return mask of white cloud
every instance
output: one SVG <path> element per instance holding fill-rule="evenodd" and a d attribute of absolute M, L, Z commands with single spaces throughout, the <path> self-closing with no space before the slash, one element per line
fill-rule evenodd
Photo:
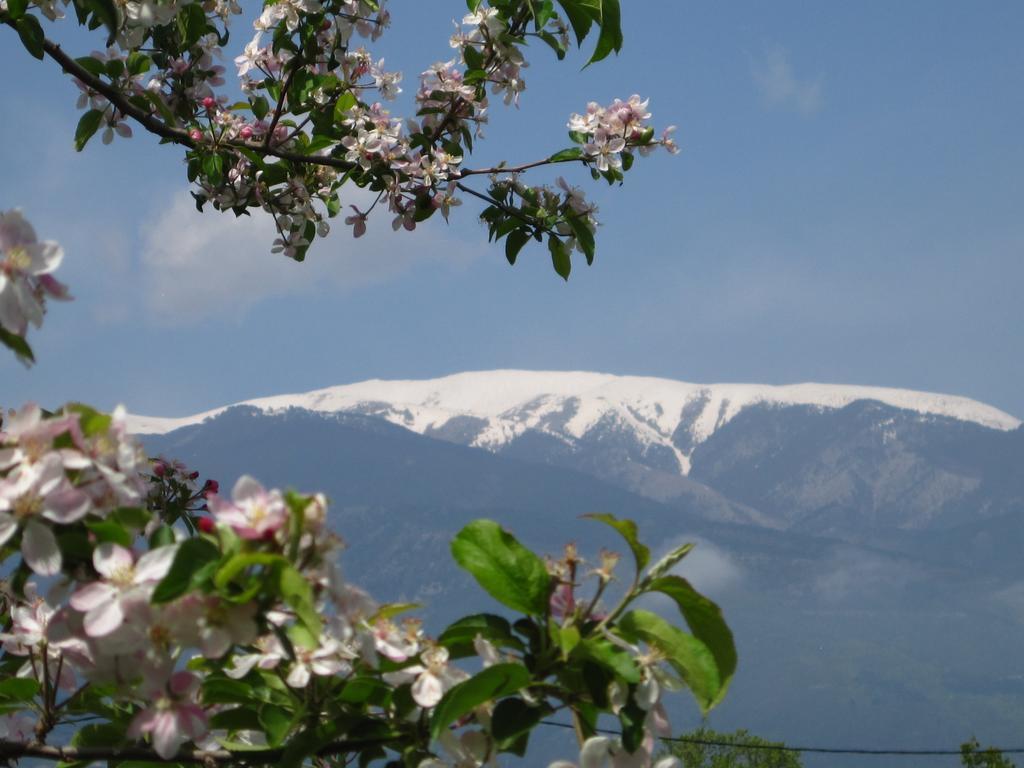
<path fill-rule="evenodd" d="M 687 542 L 695 542 L 695 547 L 670 571 L 688 579 L 699 591 L 713 596 L 723 594 L 739 584 L 743 576 L 743 571 L 732 555 L 705 540 L 690 536 L 683 536 L 656 549 L 652 554 L 652 563 L 656 561 L 673 549 Z"/>
<path fill-rule="evenodd" d="M 752 62 L 751 70 L 756 85 L 766 103 L 772 106 L 793 109 L 805 115 L 817 112 L 823 104 L 822 84 L 824 79 L 820 76 L 813 79 L 801 79 L 796 76 L 790 63 L 788 54 L 783 48 L 777 46 L 767 49 L 761 58 Z"/>
<path fill-rule="evenodd" d="M 199 214 L 191 197 L 185 192 L 175 195 L 143 222 L 140 235 L 142 279 L 147 310 L 158 323 L 176 325 L 191 323 L 213 315 L 227 314 L 239 318 L 264 298 L 306 294 L 327 290 L 341 292 L 392 279 L 426 261 L 440 262 L 456 268 L 466 265 L 479 249 L 454 237 L 432 221 L 412 232 L 392 232 L 389 215 L 372 216 L 366 236 L 355 240 L 340 218 L 332 220 L 333 230 L 328 238 L 314 242 L 303 264 L 269 252 L 276 234 L 271 217 L 256 209 L 251 216 L 238 217 L 209 209 Z M 362 189 L 345 202 L 362 204 Z"/>

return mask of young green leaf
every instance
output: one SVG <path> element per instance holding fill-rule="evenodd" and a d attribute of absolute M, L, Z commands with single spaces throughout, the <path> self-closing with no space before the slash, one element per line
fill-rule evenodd
<path fill-rule="evenodd" d="M 103 118 L 103 111 L 92 109 L 83 114 L 78 123 L 75 134 L 74 143 L 76 151 L 82 151 L 89 140 L 96 132 L 100 126 Z"/>
<path fill-rule="evenodd" d="M 483 589 L 500 602 L 513 609 L 527 614 L 540 615 L 547 611 L 551 580 L 543 561 L 492 520 L 477 520 L 464 527 L 456 536 L 451 545 L 452 556 L 460 566 L 471 573 Z"/>
<path fill-rule="evenodd" d="M 450 725 L 482 704 L 514 693 L 530 683 L 531 677 L 526 668 L 520 664 L 506 663 L 491 666 L 447 691 L 433 712 L 430 725 L 431 738 L 435 739 Z"/>
<path fill-rule="evenodd" d="M 530 234 L 528 230 L 524 229 L 515 229 L 509 233 L 506 239 L 505 248 L 506 258 L 510 265 L 514 265 L 518 255 L 523 246 L 530 240 Z"/>
<path fill-rule="evenodd" d="M 193 587 L 196 574 L 206 565 L 219 559 L 220 553 L 217 547 L 208 540 L 201 538 L 193 538 L 182 541 L 166 575 L 155 588 L 151 601 L 156 604 L 168 602 L 184 594 Z"/>
<path fill-rule="evenodd" d="M 548 239 L 548 246 L 552 259 L 553 267 L 557 274 L 567 281 L 571 271 L 571 260 L 569 252 L 563 241 L 551 234 Z"/>
<path fill-rule="evenodd" d="M 725 693 L 737 666 L 737 655 L 732 633 L 725 621 L 718 605 L 695 590 L 687 580 L 674 574 L 650 581 L 645 587 L 645 591 L 662 593 L 673 599 L 694 635 L 706 645 L 714 657 L 718 670 L 720 688 L 715 703 L 721 700 Z"/>
<path fill-rule="evenodd" d="M 716 661 L 711 651 L 702 641 L 674 626 L 658 615 L 649 611 L 638 609 L 625 614 L 617 621 L 616 630 L 627 640 L 633 642 L 642 640 L 662 653 L 666 660 L 679 674 L 687 684 L 702 710 L 705 714 L 717 704 L 724 692 Z"/>

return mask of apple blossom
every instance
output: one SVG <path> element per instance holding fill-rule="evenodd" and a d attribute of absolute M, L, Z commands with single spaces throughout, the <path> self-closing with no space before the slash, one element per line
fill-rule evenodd
<path fill-rule="evenodd" d="M 147 602 L 157 583 L 167 574 L 177 550 L 173 545 L 160 547 L 144 554 L 136 561 L 131 551 L 117 544 L 101 543 L 94 550 L 92 559 L 94 568 L 104 578 L 81 586 L 71 597 L 70 604 L 73 608 L 84 613 L 84 630 L 89 637 L 102 637 L 110 634 L 120 627 L 134 604 Z"/>
<path fill-rule="evenodd" d="M 184 743 L 201 739 L 207 731 L 207 717 L 204 710 L 195 702 L 201 680 L 191 672 L 180 671 L 173 674 L 164 684 L 154 685 L 152 680 L 148 681 L 152 697 L 152 703 L 136 715 L 129 726 L 127 733 L 132 739 L 148 733 L 152 741 L 154 750 L 164 760 L 172 759 Z"/>
<path fill-rule="evenodd" d="M 278 490 L 266 491 L 260 483 L 248 475 L 242 475 L 234 485 L 230 502 L 215 494 L 210 495 L 207 502 L 211 512 L 218 522 L 227 524 L 241 537 L 247 539 L 261 539 L 278 531 L 287 522 L 287 509 L 282 495 Z"/>

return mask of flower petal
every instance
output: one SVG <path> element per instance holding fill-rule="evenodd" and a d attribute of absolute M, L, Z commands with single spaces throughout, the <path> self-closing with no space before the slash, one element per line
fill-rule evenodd
<path fill-rule="evenodd" d="M 93 553 L 93 564 L 97 572 L 107 578 L 111 578 L 117 573 L 131 568 L 134 561 L 131 551 L 124 547 L 110 542 L 105 542 L 98 545 Z"/>
<path fill-rule="evenodd" d="M 21 549 L 24 560 L 35 573 L 42 576 L 53 576 L 60 572 L 62 564 L 61 553 L 52 530 L 46 525 L 34 520 L 29 520 L 25 527 L 22 538 Z"/>
<path fill-rule="evenodd" d="M 139 584 L 152 581 L 159 581 L 166 575 L 172 564 L 178 549 L 177 545 L 168 545 L 149 551 L 140 558 L 135 568 L 135 574 L 134 583 Z"/>
<path fill-rule="evenodd" d="M 87 612 L 84 618 L 84 628 L 87 635 L 91 637 L 102 637 L 115 631 L 121 626 L 124 620 L 123 608 L 119 599 L 114 598 L 100 604 Z"/>

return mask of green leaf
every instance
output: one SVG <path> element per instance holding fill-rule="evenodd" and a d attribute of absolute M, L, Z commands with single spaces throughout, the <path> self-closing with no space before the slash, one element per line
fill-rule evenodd
<path fill-rule="evenodd" d="M 258 120 L 262 120 L 269 112 L 269 104 L 266 98 L 261 96 L 251 99 L 251 108 L 254 115 Z"/>
<path fill-rule="evenodd" d="M 68 410 L 79 415 L 79 426 L 86 437 L 92 437 L 108 432 L 112 424 L 112 420 L 111 416 L 96 410 L 84 404 L 79 403 L 75 403 L 68 406 Z"/>
<path fill-rule="evenodd" d="M 344 119 L 348 117 L 348 113 L 358 104 L 358 100 L 351 91 L 345 91 L 338 97 L 334 107 L 334 119 L 336 123 L 341 123 Z"/>
<path fill-rule="evenodd" d="M 223 181 L 223 170 L 224 164 L 223 157 L 218 154 L 210 154 L 203 158 L 203 171 L 206 176 L 208 181 L 212 186 L 216 187 L 221 185 Z"/>
<path fill-rule="evenodd" d="M 298 618 L 315 637 L 319 637 L 322 627 L 322 622 L 315 606 L 312 589 L 308 581 L 299 571 L 289 564 L 281 567 L 278 584 L 281 596 L 295 611 Z"/>
<path fill-rule="evenodd" d="M 16 21 L 24 15 L 28 7 L 28 0 L 8 0 L 7 5 L 7 14 L 10 19 Z"/>
<path fill-rule="evenodd" d="M 121 507 L 114 510 L 111 514 L 110 518 L 116 521 L 123 526 L 130 529 L 143 530 L 153 519 L 153 515 L 148 511 L 142 508 L 136 507 Z"/>
<path fill-rule="evenodd" d="M 628 519 L 618 519 L 614 515 L 606 513 L 592 513 L 583 515 L 582 517 L 604 523 L 618 532 L 627 543 L 631 550 L 636 564 L 636 570 L 638 575 L 649 562 L 650 554 L 649 548 L 640 542 L 638 538 L 636 522 Z"/>
<path fill-rule="evenodd" d="M 548 246 L 552 259 L 553 267 L 557 274 L 567 281 L 571 271 L 571 258 L 568 250 L 563 241 L 551 234 L 548 239 Z"/>
<path fill-rule="evenodd" d="M 675 565 L 687 555 L 696 546 L 692 543 L 686 543 L 673 549 L 655 563 L 649 570 L 644 582 L 647 583 L 664 575 Z"/>
<path fill-rule="evenodd" d="M 270 704 L 266 704 L 260 708 L 258 715 L 261 728 L 266 735 L 269 746 L 276 747 L 280 745 L 291 729 L 292 719 L 284 709 Z"/>
<path fill-rule="evenodd" d="M 558 0 L 572 27 L 577 40 L 577 45 L 580 46 L 592 27 L 593 22 L 599 14 L 599 4 L 597 15 L 591 7 L 592 3 L 581 2 L 580 0 Z"/>
<path fill-rule="evenodd" d="M 130 548 L 134 537 L 120 524 L 112 520 L 100 520 L 96 521 L 86 521 L 86 527 L 95 535 L 97 542 L 109 542 L 121 545 L 122 547 Z"/>
<path fill-rule="evenodd" d="M 522 248 L 531 238 L 530 232 L 525 229 L 516 229 L 508 234 L 505 244 L 505 255 L 510 265 L 514 265 L 517 258 L 518 254 Z"/>
<path fill-rule="evenodd" d="M 588 66 L 605 58 L 613 51 L 617 53 L 621 50 L 623 39 L 621 28 L 621 13 L 619 0 L 601 0 L 601 6 L 600 33 L 596 48 L 591 58 L 588 62 Z"/>
<path fill-rule="evenodd" d="M 160 526 L 150 535 L 148 543 L 151 549 L 155 549 L 161 546 L 165 546 L 171 544 L 175 541 L 175 537 L 173 529 L 169 526 L 165 524 Z"/>
<path fill-rule="evenodd" d="M 92 75 L 99 77 L 105 75 L 105 66 L 103 62 L 92 56 L 85 56 L 74 59 L 78 64 Z"/>
<path fill-rule="evenodd" d="M 0 327 L 0 342 L 15 352 L 16 355 L 29 363 L 34 362 L 34 356 L 30 346 L 22 337 L 9 332 Z"/>
<path fill-rule="evenodd" d="M 205 12 L 201 3 L 192 3 L 184 7 L 178 15 L 177 20 L 179 32 L 183 43 L 183 47 L 188 48 L 195 44 L 206 32 L 208 26 Z"/>
<path fill-rule="evenodd" d="M 457 658 L 475 655 L 473 641 L 478 635 L 499 647 L 507 647 L 522 650 L 524 647 L 521 641 L 512 634 L 511 626 L 505 618 L 490 614 L 475 614 L 458 620 L 447 627 L 441 634 L 437 642 L 448 649 L 452 658 Z"/>
<path fill-rule="evenodd" d="M 217 561 L 220 557 L 220 552 L 216 546 L 204 538 L 191 538 L 181 543 L 167 574 L 156 587 L 151 599 L 154 604 L 166 603 L 186 593 L 195 586 L 196 576 L 208 564 Z M 208 569 L 205 574 L 209 574 Z"/>
<path fill-rule="evenodd" d="M 571 658 L 575 660 L 589 660 L 604 668 L 627 683 L 638 683 L 641 678 L 640 672 L 631 654 L 604 638 L 592 637 L 583 640 L 574 648 Z"/>
<path fill-rule="evenodd" d="M 468 45 L 463 48 L 464 59 L 468 69 L 473 70 L 482 70 L 484 67 L 484 59 L 483 54 L 472 45 Z"/>
<path fill-rule="evenodd" d="M 38 693 L 40 686 L 38 682 L 32 679 L 11 677 L 0 681 L 0 699 L 7 701 L 29 701 Z"/>
<path fill-rule="evenodd" d="M 491 718 L 491 733 L 500 749 L 507 749 L 522 735 L 529 732 L 544 718 L 550 715 L 553 710 L 548 706 L 530 706 L 518 697 L 510 697 L 499 702 L 494 709 Z"/>
<path fill-rule="evenodd" d="M 737 654 L 732 633 L 725 621 L 718 605 L 695 590 L 686 579 L 675 575 L 669 575 L 654 580 L 645 585 L 645 591 L 662 593 L 673 599 L 694 636 L 706 645 L 714 657 L 717 666 L 720 684 L 719 692 L 714 703 L 718 703 L 726 692 L 737 666 Z"/>
<path fill-rule="evenodd" d="M 267 567 L 279 564 L 287 564 L 286 559 L 280 555 L 264 553 L 240 553 L 233 556 L 223 565 L 219 568 L 214 579 L 214 583 L 217 589 L 223 589 L 238 575 L 250 567 L 259 566 Z"/>
<path fill-rule="evenodd" d="M 453 557 L 460 566 L 471 573 L 483 589 L 500 602 L 513 609 L 527 614 L 542 615 L 547 611 L 551 580 L 544 563 L 538 556 L 526 548 L 496 522 L 489 520 L 476 520 L 463 528 L 456 536 L 450 546 Z"/>
<path fill-rule="evenodd" d="M 583 150 L 579 147 L 570 147 L 555 153 L 548 158 L 548 162 L 563 162 L 578 159 L 583 156 Z"/>
<path fill-rule="evenodd" d="M 531 676 L 525 667 L 519 664 L 509 663 L 494 665 L 483 670 L 469 679 L 451 688 L 443 697 L 435 709 L 431 718 L 430 728 L 431 738 L 436 739 L 450 725 L 482 704 L 511 694 L 527 686 L 531 681 Z"/>
<path fill-rule="evenodd" d="M 675 669 L 687 684 L 702 710 L 705 714 L 717 704 L 724 692 L 716 661 L 710 649 L 699 639 L 672 625 L 655 613 L 638 609 L 625 614 L 617 622 L 616 629 L 628 641 L 642 640 L 661 652 L 670 665 Z"/>
<path fill-rule="evenodd" d="M 74 144 L 76 151 L 82 151 L 91 137 L 94 135 L 99 128 L 103 119 L 103 111 L 93 109 L 84 113 L 80 119 L 77 126 L 74 139 Z"/>
<path fill-rule="evenodd" d="M 15 21 L 15 27 L 26 50 L 34 57 L 40 60 L 44 59 L 44 46 L 45 36 L 37 17 L 27 14 L 22 16 Z"/>
<path fill-rule="evenodd" d="M 119 22 L 118 11 L 113 0 L 85 0 L 88 6 L 96 23 L 90 26 L 91 29 L 102 23 L 107 29 L 108 33 L 106 45 L 111 46 L 117 33 Z"/>

